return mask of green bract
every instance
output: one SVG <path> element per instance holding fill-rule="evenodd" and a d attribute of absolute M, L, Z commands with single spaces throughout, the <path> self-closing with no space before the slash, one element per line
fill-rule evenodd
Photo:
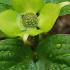
<path fill-rule="evenodd" d="M 3 33 L 4 32 L 7 36 L 12 37 L 21 36 L 22 38 L 24 34 L 30 35 L 34 36 L 41 33 L 50 31 L 54 24 L 60 12 L 61 8 L 65 6 L 66 5 L 70 4 L 70 2 L 64 2 L 56 4 L 52 3 L 50 3 L 46 4 L 41 1 L 43 0 L 12 0 L 12 5 L 13 9 L 9 9 L 0 13 L 0 31 L 1 29 Z"/>

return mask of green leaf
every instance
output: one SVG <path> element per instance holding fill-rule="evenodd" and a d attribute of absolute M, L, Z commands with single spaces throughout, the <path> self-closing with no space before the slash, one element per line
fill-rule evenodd
<path fill-rule="evenodd" d="M 46 4 L 45 5 L 40 12 L 40 16 L 38 17 L 39 21 L 38 27 L 42 30 L 44 31 L 42 32 L 49 32 L 52 28 L 56 21 L 56 20 L 58 17 L 60 13 L 60 11 L 64 6 L 69 5 L 70 5 L 70 2 L 65 1 L 67 2 L 63 2 L 56 4 L 54 3 L 50 3 Z"/>
<path fill-rule="evenodd" d="M 50 61 L 47 59 L 41 59 L 43 60 L 39 60 L 36 64 L 36 68 L 38 69 L 35 70 L 70 70 L 70 67 L 64 64 L 59 63 L 51 61 Z"/>
<path fill-rule="evenodd" d="M 39 45 L 37 49 L 38 56 L 38 60 L 37 60 L 35 64 L 33 60 L 33 59 L 32 55 L 33 57 L 33 54 L 30 48 L 31 47 L 25 47 L 22 41 L 23 40 L 17 39 L 11 39 L 1 40 L 0 43 L 0 70 L 64 70 L 68 69 L 69 70 L 70 68 L 70 66 L 67 64 L 68 63 L 67 60 L 68 62 L 67 58 L 66 60 L 65 57 L 61 57 L 64 58 L 64 59 L 61 59 L 57 58 L 57 59 L 55 58 L 59 55 L 55 55 L 54 57 L 54 54 L 56 54 L 58 53 L 60 55 L 62 54 L 59 52 L 59 48 L 58 50 L 56 49 L 60 46 L 56 46 L 52 45 L 52 46 L 49 44 L 57 44 L 59 42 L 66 44 L 68 44 L 68 42 L 69 44 L 68 39 L 70 39 L 70 37 L 66 35 L 55 35 L 53 36 L 52 36 L 48 38 L 46 39 L 48 40 L 43 40 Z M 69 54 L 69 47 L 66 45 L 66 48 L 62 47 L 60 50 L 62 51 L 61 49 L 64 49 L 65 51 L 63 54 Z M 65 63 L 64 60 L 65 59 L 66 61 L 67 63 Z M 57 50 L 57 53 L 56 51 L 54 50 Z M 53 51 L 55 53 L 53 54 Z M 67 47 L 68 49 L 66 49 Z M 51 53 L 48 53 L 49 52 Z M 53 56 L 50 56 L 51 55 Z"/>
<path fill-rule="evenodd" d="M 44 60 L 39 60 L 36 64 L 37 70 L 61 70 L 61 68 L 59 64 L 52 62 L 47 59 L 42 59 Z"/>
<path fill-rule="evenodd" d="M 68 6 L 66 6 L 62 9 L 60 14 L 61 16 L 66 14 L 70 14 L 70 5 Z"/>
<path fill-rule="evenodd" d="M 32 59 L 32 52 L 29 47 L 24 47 L 24 45 L 22 41 L 18 39 L 7 39 L 5 40 L 1 40 L 0 43 L 0 70 L 20 70 L 18 69 L 23 70 L 27 70 L 31 67 L 28 67 L 33 63 L 31 59 Z M 31 70 L 31 69 L 30 68 L 30 70 Z"/>
<path fill-rule="evenodd" d="M 70 35 L 64 34 L 66 35 L 60 34 L 56 35 L 51 36 L 44 40 L 39 43 L 37 50 L 39 58 L 43 59 L 45 59 L 43 58 L 48 59 L 54 62 L 66 64 L 69 66 L 70 66 Z"/>

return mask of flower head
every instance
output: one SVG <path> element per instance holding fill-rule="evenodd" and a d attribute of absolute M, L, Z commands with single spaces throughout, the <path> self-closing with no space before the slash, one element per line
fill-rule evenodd
<path fill-rule="evenodd" d="M 62 7 L 66 5 L 70 4 L 70 2 L 64 2 L 56 4 L 52 3 L 45 4 L 42 0 L 12 0 L 12 3 L 13 9 L 9 9 L 0 13 L 0 31 L 1 29 L 3 33 L 4 32 L 6 35 L 11 37 L 20 36 L 22 37 L 25 33 L 26 34 L 34 36 L 41 33 L 50 31 L 54 24 L 59 14 Z"/>

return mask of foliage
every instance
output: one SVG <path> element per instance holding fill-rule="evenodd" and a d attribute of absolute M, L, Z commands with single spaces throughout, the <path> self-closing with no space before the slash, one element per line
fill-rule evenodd
<path fill-rule="evenodd" d="M 62 4 L 66 3 L 62 1 L 67 1 L 65 0 L 45 0 L 45 2 L 46 2 L 44 7 L 43 7 L 41 11 L 40 10 L 41 6 L 39 6 L 44 4 L 41 4 L 40 0 L 34 0 L 33 3 L 33 4 L 30 2 L 30 4 L 27 4 L 29 3 L 25 1 L 27 0 L 0 0 L 0 40 L 1 38 L 0 43 L 0 70 L 70 70 L 70 35 L 68 34 L 57 34 L 48 36 L 47 39 L 45 36 L 45 39 L 43 38 L 41 33 L 45 33 L 49 32 L 55 23 L 56 19 L 58 18 L 59 14 L 60 13 L 60 15 L 70 14 L 70 6 L 67 6 L 62 9 L 62 11 L 61 8 L 67 4 L 63 5 Z M 25 30 L 26 32 L 21 33 L 20 29 L 18 29 L 16 23 L 15 23 L 17 16 L 16 16 L 20 12 L 25 10 L 34 12 L 36 13 L 40 22 L 38 25 L 39 26 L 38 30 L 31 28 L 33 29 Z M 27 43 L 28 41 L 28 44 L 24 44 L 26 43 L 22 40 L 23 35 L 24 33 L 26 39 L 26 34 L 28 37 L 26 41 Z M 23 29 L 23 27 L 21 24 L 19 28 Z M 13 6 L 12 5 L 12 1 L 14 1 Z M 28 9 L 30 5 L 30 10 L 28 10 Z M 33 37 L 29 39 L 29 36 Z M 23 3 L 24 1 L 25 2 L 24 4 L 26 5 L 23 5 Z M 37 11 L 40 11 L 38 14 Z M 20 16 L 17 17 L 20 19 Z M 42 30 L 39 31 L 39 29 L 40 29 Z M 20 21 L 18 20 L 17 20 L 18 22 Z M 58 3 L 61 2 L 63 3 Z M 17 9 L 17 14 L 16 12 Z M 60 11 L 61 9 L 61 13 L 60 12 Z M 16 2 L 18 1 L 18 3 Z M 36 4 L 36 8 L 35 6 Z M 14 11 L 15 9 L 15 13 Z M 48 22 L 48 26 L 47 24 Z M 33 1 L 31 0 L 30 1 Z M 53 3 L 50 3 L 51 2 Z M 56 3 L 58 4 L 55 4 Z M 39 15 L 41 16 L 38 16 Z M 2 25 L 3 24 L 5 25 Z M 4 28 L 1 28 L 2 27 Z"/>
<path fill-rule="evenodd" d="M 33 53 L 30 47 L 25 47 L 22 40 L 18 39 L 7 39 L 0 41 L 0 70 L 65 70 L 70 69 L 70 61 L 69 63 L 70 59 L 70 40 L 69 42 L 70 38 L 70 35 L 65 35 L 57 34 L 59 35 L 54 35 L 47 38 L 48 39 L 43 39 L 42 42 L 41 40 L 37 48 L 36 49 L 36 54 L 37 52 L 36 58 L 37 56 L 37 60 L 35 63 L 33 57 Z"/>

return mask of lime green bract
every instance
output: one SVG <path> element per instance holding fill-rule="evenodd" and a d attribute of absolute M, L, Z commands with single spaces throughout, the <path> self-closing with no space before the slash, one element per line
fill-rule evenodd
<path fill-rule="evenodd" d="M 68 1 L 56 4 L 52 3 L 45 4 L 42 0 L 12 0 L 12 5 L 13 9 L 9 9 L 0 13 L 0 30 L 6 34 L 7 36 L 11 37 L 15 37 L 19 36 L 22 37 L 26 34 L 34 36 L 40 34 L 40 33 L 49 32 L 53 26 L 56 20 L 59 15 L 61 8 L 65 6 L 66 5 L 70 4 L 70 2 L 68 2 Z"/>

